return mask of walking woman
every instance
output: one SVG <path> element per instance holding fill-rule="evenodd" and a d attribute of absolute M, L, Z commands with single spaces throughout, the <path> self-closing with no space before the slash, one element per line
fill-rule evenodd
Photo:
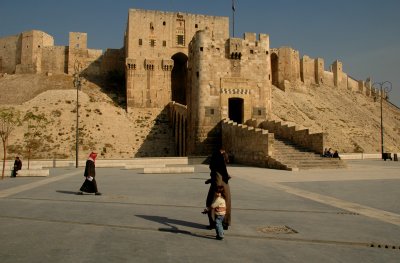
<path fill-rule="evenodd" d="M 77 194 L 81 195 L 84 193 L 82 192 L 89 193 L 95 193 L 95 195 L 102 195 L 100 194 L 102 193 L 98 192 L 97 184 L 95 178 L 95 160 L 97 156 L 97 153 L 93 152 L 91 152 L 88 159 L 87 159 L 85 168 L 84 177 L 86 178 L 80 189 L 80 190 Z"/>
<path fill-rule="evenodd" d="M 209 167 L 211 171 L 210 174 L 211 179 L 209 179 L 204 183 L 211 184 L 209 190 L 206 200 L 206 207 L 210 207 L 213 201 L 218 188 L 222 187 L 226 203 L 226 212 L 223 223 L 223 227 L 226 231 L 231 224 L 231 199 L 230 188 L 228 182 L 231 178 L 227 171 L 226 165 L 229 161 L 227 154 L 224 149 L 221 149 L 215 152 L 214 152 L 211 158 Z M 209 223 L 208 229 L 214 229 L 215 226 L 215 222 L 211 214 L 212 213 L 208 213 Z"/>

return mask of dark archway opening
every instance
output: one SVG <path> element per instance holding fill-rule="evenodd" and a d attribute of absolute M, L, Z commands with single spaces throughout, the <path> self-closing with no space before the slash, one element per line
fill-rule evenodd
<path fill-rule="evenodd" d="M 230 98 L 229 101 L 228 105 L 229 119 L 239 124 L 242 124 L 243 122 L 244 109 L 243 104 L 244 106 L 244 100 L 240 98 Z"/>
<path fill-rule="evenodd" d="M 271 62 L 272 80 L 272 84 L 277 87 L 279 86 L 278 73 L 278 66 L 279 62 L 278 55 L 276 53 L 272 53 L 271 56 Z"/>
<path fill-rule="evenodd" d="M 174 66 L 171 75 L 171 86 L 172 100 L 181 104 L 186 105 L 187 105 L 186 98 L 187 75 L 187 64 L 188 58 L 185 54 L 181 53 L 176 54 L 171 57 L 174 61 Z"/>

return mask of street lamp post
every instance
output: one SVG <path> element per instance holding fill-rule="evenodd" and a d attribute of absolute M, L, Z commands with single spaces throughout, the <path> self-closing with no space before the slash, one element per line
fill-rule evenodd
<path fill-rule="evenodd" d="M 386 159 L 384 155 L 385 154 L 384 149 L 384 137 L 383 118 L 383 99 L 384 93 L 386 94 L 390 92 L 392 89 L 392 83 L 389 81 L 385 81 L 383 82 L 376 82 L 371 86 L 374 88 L 379 88 L 380 90 L 380 103 L 381 123 L 381 155 L 382 159 Z"/>
<path fill-rule="evenodd" d="M 83 77 L 81 76 L 82 66 L 80 62 L 79 61 L 75 61 L 74 68 L 74 72 L 73 76 L 74 78 L 73 83 L 76 88 L 77 93 L 76 94 L 77 98 L 76 103 L 76 168 L 78 168 L 79 160 L 79 91 L 81 88 L 82 83 L 83 85 Z"/>

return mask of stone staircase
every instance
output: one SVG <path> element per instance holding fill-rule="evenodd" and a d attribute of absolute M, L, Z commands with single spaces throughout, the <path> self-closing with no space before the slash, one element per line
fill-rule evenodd
<path fill-rule="evenodd" d="M 298 146 L 289 141 L 275 138 L 274 147 L 274 153 L 273 158 L 286 166 L 287 166 L 288 170 L 292 170 L 319 169 L 330 169 L 345 168 L 346 166 L 344 162 L 336 158 L 327 158 L 323 157 L 319 154 L 314 153 L 303 147 Z"/>

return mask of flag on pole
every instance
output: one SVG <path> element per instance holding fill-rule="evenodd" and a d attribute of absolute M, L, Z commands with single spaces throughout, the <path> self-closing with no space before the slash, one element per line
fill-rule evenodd
<path fill-rule="evenodd" d="M 232 0 L 232 11 L 236 12 L 235 11 L 235 2 L 236 1 Z"/>

